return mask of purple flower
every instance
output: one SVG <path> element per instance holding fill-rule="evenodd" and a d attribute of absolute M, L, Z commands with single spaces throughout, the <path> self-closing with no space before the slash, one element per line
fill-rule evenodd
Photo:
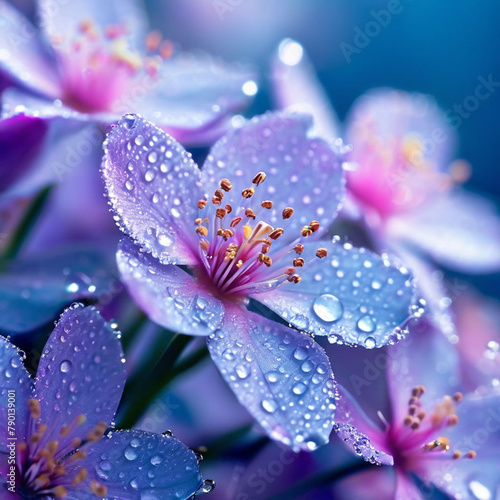
<path fill-rule="evenodd" d="M 405 331 L 396 327 L 407 319 L 414 291 L 408 272 L 363 249 L 355 249 L 349 244 L 318 242 L 333 219 L 343 198 L 344 186 L 341 156 L 322 140 L 308 137 L 307 133 L 312 121 L 304 115 L 269 114 L 257 117 L 227 134 L 213 147 L 201 171 L 178 142 L 139 116 L 126 114 L 108 136 L 102 168 L 109 199 L 120 227 L 132 238 L 121 241 L 117 256 L 120 273 L 132 296 L 154 321 L 180 333 L 208 336 L 208 348 L 221 373 L 239 399 L 272 437 L 296 449 L 313 449 L 327 441 L 332 427 L 335 407 L 335 387 L 328 357 L 307 333 L 323 336 L 338 342 L 372 348 L 400 339 Z M 286 324 L 266 319 L 270 312 L 282 318 Z"/>
<path fill-rule="evenodd" d="M 113 431 L 108 430 L 116 411 L 125 384 L 125 371 L 121 347 L 117 333 L 110 328 L 94 308 L 75 305 L 65 311 L 48 341 L 41 357 L 35 382 L 23 366 L 21 352 L 6 339 L 0 337 L 1 390 L 2 398 L 0 409 L 2 428 L 0 432 L 1 475 L 0 486 L 3 498 L 62 498 L 73 499 L 94 498 L 125 499 L 146 498 L 150 499 L 189 498 L 202 486 L 196 455 L 170 435 L 157 435 L 135 430 Z"/>
<path fill-rule="evenodd" d="M 391 413 L 385 416 L 379 412 L 380 422 L 374 422 L 343 388 L 339 390 L 343 396 L 339 412 L 346 416 L 346 425 L 350 424 L 366 437 L 379 451 L 394 458 L 395 477 L 390 498 L 420 499 L 428 497 L 429 491 L 436 488 L 455 498 L 495 498 L 498 486 L 498 465 L 500 457 L 500 395 L 490 390 L 488 394 L 480 396 L 475 392 L 466 394 L 461 392 L 460 361 L 456 347 L 443 336 L 436 333 L 430 324 L 420 323 L 421 329 L 410 336 L 394 348 L 394 356 L 387 372 L 387 384 L 389 393 Z M 359 454 L 365 455 L 363 448 L 355 448 Z"/>
<path fill-rule="evenodd" d="M 420 287 L 434 316 L 449 335 L 455 334 L 446 310 L 451 300 L 442 280 L 433 278 L 434 267 L 428 264 L 429 259 L 461 272 L 483 273 L 500 269 L 500 221 L 496 207 L 486 199 L 458 187 L 468 178 L 469 166 L 464 160 L 451 161 L 457 136 L 445 114 L 431 97 L 417 93 L 409 93 L 392 89 L 378 89 L 370 91 L 355 102 L 342 127 L 301 45 L 289 39 L 282 42 L 273 64 L 273 80 L 275 97 L 278 107 L 306 110 L 314 115 L 318 123 L 315 132 L 329 141 L 341 136 L 353 147 L 348 159 L 358 167 L 347 173 L 347 200 L 343 215 L 356 220 L 368 231 L 378 252 L 389 250 L 399 255 L 418 277 Z"/>
<path fill-rule="evenodd" d="M 158 32 L 147 33 L 144 13 L 135 0 L 112 0 L 105 2 L 81 0 L 55 3 L 45 0 L 39 0 L 37 4 L 40 29 L 36 28 L 19 12 L 4 1 L 0 3 L 0 44 L 3 48 L 0 59 L 0 71 L 16 82 L 19 89 L 7 90 L 4 94 L 5 108 L 11 111 L 19 109 L 19 104 L 42 117 L 62 116 L 68 118 L 113 123 L 122 114 L 131 110 L 139 111 L 184 142 L 207 141 L 218 135 L 227 124 L 227 116 L 244 106 L 257 89 L 251 73 L 243 67 L 224 64 L 206 55 L 177 53 L 171 42 L 164 40 Z"/>

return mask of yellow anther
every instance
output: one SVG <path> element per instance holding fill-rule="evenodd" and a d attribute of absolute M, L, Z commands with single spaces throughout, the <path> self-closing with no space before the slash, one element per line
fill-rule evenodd
<path fill-rule="evenodd" d="M 232 183 L 227 179 L 222 179 L 220 183 L 220 185 L 221 189 L 227 192 L 229 192 L 232 188 Z"/>
<path fill-rule="evenodd" d="M 206 227 L 202 226 L 198 226 L 196 229 L 196 233 L 204 237 L 206 237 L 208 234 L 208 230 Z"/>
<path fill-rule="evenodd" d="M 67 437 L 70 433 L 71 429 L 69 426 L 65 425 L 63 425 L 60 430 L 59 435 L 62 437 Z"/>
<path fill-rule="evenodd" d="M 266 174 L 263 172 L 258 172 L 254 177 L 252 181 L 253 184 L 258 185 L 262 184 L 266 178 Z"/>
<path fill-rule="evenodd" d="M 199 225 L 198 226 L 202 224 L 202 220 L 201 218 L 197 218 L 196 220 L 195 218 L 195 225 Z"/>
<path fill-rule="evenodd" d="M 96 441 L 100 440 L 103 436 L 107 428 L 107 424 L 103 421 L 99 421 L 96 425 L 87 435 L 87 440 L 92 441 Z"/>
<path fill-rule="evenodd" d="M 312 228 L 311 230 L 309 226 L 304 226 L 302 230 L 301 229 L 301 234 L 303 237 L 307 237 L 312 235 L 313 233 Z"/>
<path fill-rule="evenodd" d="M 242 192 L 242 196 L 247 199 L 251 197 L 252 197 L 255 192 L 254 188 L 250 187 L 251 188 L 244 189 Z"/>
<path fill-rule="evenodd" d="M 472 459 L 476 458 L 477 454 L 474 450 L 472 450 L 468 452 L 465 456 L 467 458 Z"/>
<path fill-rule="evenodd" d="M 107 492 L 107 487 L 95 480 L 92 480 L 89 486 L 92 492 L 95 496 L 102 497 L 106 496 Z"/>
<path fill-rule="evenodd" d="M 33 398 L 28 399 L 28 408 L 30 412 L 32 418 L 36 420 L 40 417 L 40 414 L 41 410 L 39 401 Z"/>
<path fill-rule="evenodd" d="M 427 451 L 448 451 L 450 447 L 449 444 L 449 440 L 445 437 L 440 437 L 428 444 L 424 445 L 424 450 Z"/>
<path fill-rule="evenodd" d="M 310 222 L 309 227 L 312 231 L 312 232 L 316 232 L 319 228 L 320 227 L 320 223 L 317 221 L 315 220 Z"/>
<path fill-rule="evenodd" d="M 323 248 L 319 248 L 316 253 L 316 256 L 321 259 L 326 257 L 328 254 L 328 253 L 327 249 Z"/>
<path fill-rule="evenodd" d="M 462 453 L 458 450 L 454 451 L 453 455 L 453 459 L 458 459 L 462 457 Z"/>
<path fill-rule="evenodd" d="M 269 267 L 272 265 L 272 259 L 267 255 L 260 253 L 257 258 L 259 262 L 260 262 Z"/>
<path fill-rule="evenodd" d="M 289 282 L 298 283 L 303 279 L 297 274 L 291 275 L 288 279 Z"/>
<path fill-rule="evenodd" d="M 242 260 L 238 260 L 236 264 L 236 266 L 238 269 L 242 267 L 243 263 L 243 261 Z"/>
<path fill-rule="evenodd" d="M 80 483 L 85 480 L 88 476 L 88 471 L 85 469 L 83 468 L 79 470 L 77 474 L 74 478 L 72 482 L 72 485 L 76 485 Z"/>
<path fill-rule="evenodd" d="M 250 226 L 246 225 L 244 225 L 243 228 L 244 237 L 247 241 L 248 240 L 252 233 L 252 229 Z"/>

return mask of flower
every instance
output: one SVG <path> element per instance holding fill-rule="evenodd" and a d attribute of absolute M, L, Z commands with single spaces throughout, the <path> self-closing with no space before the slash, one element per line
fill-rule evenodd
<path fill-rule="evenodd" d="M 436 333 L 432 324 L 424 321 L 419 324 L 419 329 L 395 347 L 394 357 L 387 371 L 387 385 L 389 393 L 391 413 L 388 417 L 378 412 L 382 427 L 370 419 L 344 388 L 339 389 L 343 396 L 339 413 L 344 413 L 348 422 L 367 438 L 381 452 L 393 457 L 396 481 L 388 498 L 401 499 L 412 499 L 428 498 L 431 491 L 436 488 L 456 499 L 477 498 L 494 498 L 498 485 L 498 470 L 500 435 L 500 393 L 491 391 L 481 396 L 474 392 L 461 394 L 461 386 L 459 350 L 443 336 Z"/>
<path fill-rule="evenodd" d="M 245 67 L 220 63 L 207 55 L 177 54 L 171 43 L 155 31 L 147 33 L 143 12 L 135 0 L 110 0 L 105 5 L 97 0 L 52 3 L 45 0 L 38 0 L 37 5 L 40 30 L 33 26 L 22 14 L 5 2 L 0 2 L 0 44 L 3 48 L 0 59 L 0 69 L 8 77 L 17 82 L 18 89 L 7 90 L 4 94 L 5 109 L 12 111 L 22 108 L 48 119 L 58 116 L 79 120 L 94 120 L 108 124 L 117 120 L 120 115 L 131 110 L 139 111 L 184 142 L 205 142 L 218 135 L 227 122 L 226 117 L 244 106 L 250 97 L 243 86 L 254 77 Z"/>
<path fill-rule="evenodd" d="M 202 485 L 195 454 L 169 434 L 157 435 L 135 430 L 110 431 L 108 427 L 115 414 L 125 384 L 125 371 L 121 347 L 117 333 L 110 328 L 94 308 L 75 304 L 64 312 L 49 339 L 41 356 L 35 382 L 24 368 L 22 353 L 5 338 L 0 339 L 1 388 L 2 398 L 0 409 L 2 428 L 0 432 L 0 453 L 2 457 L 0 484 L 3 498 L 68 498 L 107 498 L 111 499 L 136 498 L 164 499 L 169 498 L 190 498 Z"/>
<path fill-rule="evenodd" d="M 375 89 L 356 100 L 346 119 L 343 132 L 340 123 L 316 77 L 301 45 L 288 39 L 282 42 L 273 64 L 274 93 L 279 107 L 306 110 L 318 117 L 317 133 L 330 141 L 342 135 L 352 147 L 349 157 L 352 171 L 347 172 L 348 201 L 342 215 L 360 221 L 369 234 L 377 251 L 381 252 L 389 250 L 397 254 L 412 270 L 419 279 L 419 285 L 433 315 L 450 337 L 456 335 L 447 310 L 451 302 L 442 280 L 433 278 L 434 267 L 427 262 L 431 259 L 454 270 L 471 273 L 485 273 L 500 269 L 500 219 L 494 205 L 484 198 L 458 187 L 468 178 L 470 166 L 463 160 L 451 161 L 456 141 L 456 132 L 447 116 L 430 96 L 391 89 Z"/>
<path fill-rule="evenodd" d="M 271 437 L 295 448 L 313 449 L 329 440 L 335 406 L 335 388 L 330 364 L 322 348 L 303 332 L 327 337 L 334 341 L 371 348 L 401 339 L 405 332 L 397 327 L 407 319 L 413 296 L 412 280 L 407 271 L 364 249 L 355 249 L 349 244 L 318 242 L 318 238 L 326 232 L 343 198 L 343 174 L 340 156 L 322 140 L 306 136 L 312 120 L 305 115 L 269 114 L 254 118 L 240 128 L 232 130 L 214 145 L 201 171 L 180 144 L 140 116 L 126 114 L 107 136 L 102 171 L 116 223 L 132 238 L 121 241 L 117 256 L 120 273 L 131 294 L 153 321 L 179 333 L 208 336 L 208 348 L 221 373 L 238 398 Z M 265 318 L 271 311 L 293 327 Z M 256 314 L 256 308 L 267 312 Z"/>

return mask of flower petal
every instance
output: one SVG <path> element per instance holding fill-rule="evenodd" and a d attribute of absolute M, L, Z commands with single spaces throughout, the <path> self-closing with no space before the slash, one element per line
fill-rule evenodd
<path fill-rule="evenodd" d="M 60 91 L 60 82 L 56 70 L 56 63 L 54 55 L 50 52 L 41 39 L 36 29 L 29 20 L 7 2 L 3 1 L 0 5 L 0 45 L 2 49 L 0 56 L 0 72 L 5 72 L 7 77 L 13 77 L 18 84 L 38 93 L 46 94 L 54 99 Z"/>
<path fill-rule="evenodd" d="M 487 273 L 500 269 L 500 216 L 494 204 L 479 196 L 461 189 L 457 189 L 444 194 L 409 214 L 391 219 L 388 231 L 408 245 L 415 247 L 428 254 L 438 262 L 452 269 L 463 272 Z"/>
<path fill-rule="evenodd" d="M 117 254 L 117 263 L 123 281 L 126 285 L 131 295 L 138 304 L 152 320 L 173 331 L 191 335 L 206 335 L 220 327 L 224 313 L 224 308 L 220 300 L 214 297 L 189 274 L 177 266 L 173 265 L 165 265 L 140 250 L 129 238 L 121 240 Z"/>
<path fill-rule="evenodd" d="M 336 243 L 326 247 L 329 253 L 327 257 L 306 264 L 303 271 L 298 270 L 303 280 L 296 284 L 286 284 L 272 291 L 253 295 L 253 298 L 264 304 L 297 328 L 319 335 L 328 335 L 330 341 L 363 346 L 369 348 L 379 347 L 400 338 L 405 332 L 398 327 L 408 319 L 414 296 L 414 288 L 408 271 L 390 262 L 388 258 L 379 256 L 363 248 L 354 248 L 349 244 Z M 306 244 L 303 255 L 307 260 L 316 249 L 317 245 Z"/>
<path fill-rule="evenodd" d="M 356 454 L 363 456 L 366 461 L 376 464 L 394 465 L 394 460 L 390 454 L 385 442 L 385 435 L 368 417 L 346 389 L 339 385 L 338 387 L 340 398 L 338 401 L 334 429 L 338 436 L 353 448 Z"/>
<path fill-rule="evenodd" d="M 76 436 L 84 440 L 99 422 L 110 423 L 114 417 L 124 387 L 126 375 L 121 345 L 116 331 L 112 330 L 95 308 L 75 304 L 64 312 L 51 335 L 41 356 L 36 379 L 36 394 L 41 406 L 41 421 L 50 425 L 43 439 L 48 441 L 54 439 L 60 442 L 59 453 L 69 452 L 70 440 Z M 81 414 L 87 418 L 67 437 L 62 437 L 59 433 L 64 425 L 71 426 Z"/>
<path fill-rule="evenodd" d="M 87 469 L 90 480 L 94 479 L 107 488 L 106 498 L 121 499 L 141 499 L 154 500 L 173 499 L 186 500 L 192 497 L 203 484 L 196 455 L 182 443 L 170 435 L 158 435 L 136 430 L 112 432 L 86 448 L 87 456 L 73 472 L 77 473 L 82 468 Z"/>
<path fill-rule="evenodd" d="M 8 270 L 0 274 L 0 331 L 10 335 L 31 331 L 54 320 L 64 307 L 78 300 L 97 301 L 111 298 L 120 289 L 120 285 L 112 274 L 108 271 L 106 262 L 97 254 L 89 252 L 73 251 L 17 260 L 9 266 Z"/>
<path fill-rule="evenodd" d="M 40 24 L 48 40 L 60 39 L 61 43 L 56 45 L 56 49 L 71 45 L 81 33 L 80 24 L 86 21 L 92 21 L 101 34 L 110 26 L 118 26 L 126 28 L 127 39 L 133 42 L 136 48 L 143 48 L 146 24 L 144 11 L 139 6 L 139 2 L 132 0 L 108 0 L 104 3 L 97 0 L 73 0 L 69 2 L 59 2 L 55 4 L 50 0 L 38 0 L 38 14 L 40 18 Z"/>
<path fill-rule="evenodd" d="M 224 63 L 206 53 L 192 53 L 184 52 L 175 55 L 163 63 L 160 74 L 155 82 L 154 90 L 145 97 L 130 97 L 116 103 L 116 110 L 124 113 L 133 109 L 165 130 L 183 144 L 198 144 L 207 138 L 215 141 L 230 124 L 225 118 L 246 106 L 257 90 L 256 77 L 250 69 L 241 65 Z"/>
<path fill-rule="evenodd" d="M 24 357 L 18 349 L 5 338 L 0 337 L 0 392 L 1 396 L 0 407 L 0 422 L 3 426 L 0 436 L 0 453 L 8 453 L 7 445 L 11 443 L 8 439 L 9 391 L 14 391 L 14 406 L 10 407 L 15 409 L 15 425 L 12 430 L 19 441 L 25 440 L 28 435 L 28 424 L 29 420 L 28 399 L 32 396 L 33 390 L 33 381 L 23 365 Z"/>
<path fill-rule="evenodd" d="M 226 314 L 223 328 L 208 336 L 208 347 L 212 357 L 224 378 L 236 395 L 241 404 L 254 416 L 271 438 L 282 442 L 297 451 L 303 449 L 310 451 L 327 442 L 332 428 L 335 406 L 335 385 L 328 358 L 322 348 L 306 335 L 235 307 Z"/>
<path fill-rule="evenodd" d="M 0 158 L 0 191 L 4 191 L 17 181 L 30 167 L 32 163 L 42 148 L 47 136 L 48 128 L 48 124 L 43 120 L 39 118 L 20 114 L 0 120 L 0 151 L 2 151 Z M 28 143 L 30 147 L 26 147 Z"/>
<path fill-rule="evenodd" d="M 255 117 L 240 128 L 232 130 L 214 145 L 203 167 L 202 174 L 207 180 L 206 184 L 214 189 L 223 178 L 227 177 L 233 185 L 233 189 L 223 199 L 234 207 L 240 206 L 242 191 L 252 185 L 252 179 L 260 170 L 267 174 L 264 184 L 256 189 L 252 199 L 253 206 L 259 206 L 263 200 L 271 200 L 274 204 L 273 208 L 266 211 L 265 221 L 275 227 L 283 227 L 285 232 L 278 242 L 292 241 L 298 237 L 303 226 L 314 220 L 320 221 L 320 228 L 316 234 L 320 234 L 327 230 L 343 199 L 344 193 L 343 173 L 339 156 L 330 146 L 321 139 L 308 137 L 307 132 L 311 125 L 311 118 L 306 115 L 281 113 L 270 113 Z M 295 213 L 289 220 L 283 221 L 282 212 L 285 207 L 294 207 Z"/>
<path fill-rule="evenodd" d="M 289 39 L 285 39 L 280 44 L 272 64 L 272 87 L 274 98 L 278 108 L 294 111 L 308 113 L 314 116 L 314 125 L 312 131 L 313 135 L 321 137 L 327 140 L 332 140 L 340 137 L 341 125 L 325 91 L 318 79 L 312 64 L 302 46 L 296 41 Z"/>
<path fill-rule="evenodd" d="M 102 170 L 110 202 L 115 212 L 115 218 L 122 229 L 147 251 L 164 263 L 192 264 L 197 262 L 196 256 L 199 248 L 199 241 L 194 230 L 194 221 L 198 215 L 197 200 L 204 197 L 199 184 L 200 172 L 190 156 L 179 143 L 146 120 L 136 115 L 125 115 L 109 134 L 105 144 L 105 153 Z"/>

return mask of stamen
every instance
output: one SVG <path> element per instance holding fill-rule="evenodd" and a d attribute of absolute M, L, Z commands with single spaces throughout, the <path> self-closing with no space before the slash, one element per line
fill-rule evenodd
<path fill-rule="evenodd" d="M 99 421 L 96 425 L 87 435 L 87 440 L 90 441 L 95 442 L 100 440 L 103 436 L 107 428 L 107 424 L 103 421 Z"/>
<path fill-rule="evenodd" d="M 427 444 L 423 447 L 425 451 L 448 451 L 450 447 L 449 445 L 449 441 L 447 438 L 443 437 L 439 437 L 439 438 Z"/>
<path fill-rule="evenodd" d="M 266 178 L 266 174 L 263 172 L 258 172 L 254 177 L 252 181 L 253 184 L 258 185 L 262 184 Z"/>
<path fill-rule="evenodd" d="M 259 254 L 258 255 L 258 261 L 264 264 L 268 267 L 270 267 L 272 264 L 272 259 L 267 255 L 261 253 Z"/>
<path fill-rule="evenodd" d="M 33 419 L 36 420 L 40 417 L 40 414 L 41 410 L 39 401 L 35 399 L 31 398 L 30 398 L 27 403 L 28 404 L 28 408 Z"/>
<path fill-rule="evenodd" d="M 65 498 L 68 494 L 68 490 L 64 487 L 60 485 L 58 486 L 56 486 L 52 491 L 55 498 Z"/>
<path fill-rule="evenodd" d="M 196 220 L 195 218 L 195 225 L 199 225 L 198 226 L 202 224 L 202 220 L 201 218 L 197 218 Z"/>
<path fill-rule="evenodd" d="M 256 219 L 256 215 L 252 209 L 248 208 L 245 211 L 245 216 L 254 220 Z"/>
<path fill-rule="evenodd" d="M 317 221 L 315 220 L 310 222 L 309 227 L 312 231 L 312 232 L 316 232 L 319 228 L 320 227 L 320 223 Z"/>
<path fill-rule="evenodd" d="M 300 244 L 296 244 L 293 248 L 294 251 L 299 255 L 301 255 L 304 249 L 304 245 Z"/>
<path fill-rule="evenodd" d="M 455 450 L 457 451 L 454 451 L 452 458 L 454 459 L 458 459 L 461 458 L 462 454 L 459 450 Z"/>
<path fill-rule="evenodd" d="M 198 226 L 196 229 L 196 233 L 197 233 L 202 236 L 205 237 L 208 235 L 208 230 L 206 227 L 202 226 Z"/>
<path fill-rule="evenodd" d="M 307 237 L 312 235 L 313 233 L 312 228 L 311 230 L 309 226 L 304 226 L 302 230 L 301 229 L 301 234 L 303 237 Z"/>
<path fill-rule="evenodd" d="M 200 246 L 205 252 L 209 252 L 208 251 L 210 244 L 209 242 L 205 240 L 200 242 Z"/>
<path fill-rule="evenodd" d="M 220 219 L 222 219 L 226 216 L 227 212 L 224 208 L 220 208 L 216 210 L 216 217 Z"/>
<path fill-rule="evenodd" d="M 462 401 L 463 399 L 463 394 L 459 392 L 456 392 L 453 397 L 454 401 L 458 403 Z"/>
<path fill-rule="evenodd" d="M 255 192 L 253 186 L 242 191 L 242 196 L 247 199 L 251 197 L 252 197 Z"/>
<path fill-rule="evenodd" d="M 299 274 L 295 274 L 289 277 L 291 278 L 288 278 L 288 281 L 291 282 L 295 283 L 299 283 L 302 279 Z"/>
<path fill-rule="evenodd" d="M 268 236 L 273 240 L 277 240 L 284 232 L 285 231 L 281 228 L 277 228 L 270 232 Z"/>
<path fill-rule="evenodd" d="M 294 212 L 293 208 L 289 207 L 288 207 L 284 209 L 282 213 L 282 218 L 286 220 L 287 219 L 288 219 L 292 216 Z"/>
<path fill-rule="evenodd" d="M 84 469 L 80 469 L 76 476 L 74 478 L 72 482 L 72 484 L 73 486 L 78 484 L 85 480 L 88 476 L 88 472 L 87 470 L 83 468 Z"/>
<path fill-rule="evenodd" d="M 227 214 L 230 214 L 232 211 L 232 206 L 228 204 L 226 204 L 225 207 Z"/>
<path fill-rule="evenodd" d="M 102 497 L 106 496 L 107 492 L 107 487 L 95 480 L 90 481 L 90 488 L 93 494 L 94 493 L 97 497 Z"/>
<path fill-rule="evenodd" d="M 316 256 L 321 259 L 326 257 L 328 254 L 328 253 L 327 249 L 323 248 L 319 248 L 316 253 Z"/>
<path fill-rule="evenodd" d="M 476 458 L 477 454 L 474 450 L 472 450 L 468 452 L 465 456 L 465 458 L 473 459 Z"/>
<path fill-rule="evenodd" d="M 230 227 L 234 228 L 235 227 L 242 221 L 242 217 L 236 217 L 231 221 L 230 226 Z"/>
<path fill-rule="evenodd" d="M 305 263 L 304 259 L 302 258 L 295 258 L 293 261 L 293 266 L 296 267 L 303 267 Z"/>
<path fill-rule="evenodd" d="M 224 191 L 229 192 L 232 188 L 232 184 L 228 179 L 224 179 L 220 182 L 220 186 Z"/>
<path fill-rule="evenodd" d="M 198 200 L 197 205 L 199 209 L 202 209 L 206 207 L 207 203 L 207 201 L 203 199 L 199 199 L 201 200 Z"/>
<path fill-rule="evenodd" d="M 273 202 L 271 201 L 266 200 L 261 203 L 261 207 L 265 209 L 271 209 L 273 206 Z"/>

